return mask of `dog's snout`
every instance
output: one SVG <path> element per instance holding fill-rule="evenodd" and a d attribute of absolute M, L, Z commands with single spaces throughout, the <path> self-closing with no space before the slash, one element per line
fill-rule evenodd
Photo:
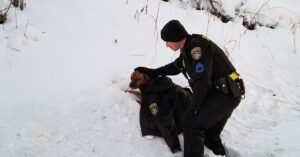
<path fill-rule="evenodd" d="M 137 83 L 133 81 L 131 81 L 129 85 L 130 88 L 134 89 L 138 88 L 137 85 Z"/>

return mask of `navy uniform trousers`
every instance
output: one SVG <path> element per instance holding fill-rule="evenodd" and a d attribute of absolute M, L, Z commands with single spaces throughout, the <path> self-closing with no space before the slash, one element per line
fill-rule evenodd
<path fill-rule="evenodd" d="M 238 105 L 242 99 L 240 97 L 234 98 L 233 96 L 216 92 L 211 92 L 205 99 L 203 104 L 196 113 L 192 110 L 190 111 L 186 111 L 187 116 L 183 119 L 184 131 L 184 157 L 193 157 L 197 156 L 198 157 L 203 156 L 204 150 L 203 146 L 204 144 L 216 154 L 219 155 L 224 155 L 224 149 L 221 142 L 220 135 L 228 119 L 231 115 L 233 111 Z"/>

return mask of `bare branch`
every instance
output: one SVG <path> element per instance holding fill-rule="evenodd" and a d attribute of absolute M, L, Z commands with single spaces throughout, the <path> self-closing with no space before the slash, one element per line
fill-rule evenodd
<path fill-rule="evenodd" d="M 25 29 L 24 34 L 25 38 L 27 35 L 26 34 L 29 21 L 29 20 L 28 18 L 27 23 Z"/>
<path fill-rule="evenodd" d="M 158 16 L 159 18 L 160 5 L 162 0 L 160 0 L 158 6 L 156 17 L 154 20 L 155 24 L 154 30 L 153 34 L 154 32 L 154 36 L 156 32 L 156 36 L 155 49 L 155 53 L 151 60 L 150 65 L 153 63 L 155 58 L 156 58 L 157 54 L 158 39 L 159 34 L 158 36 L 157 26 Z"/>
<path fill-rule="evenodd" d="M 293 41 L 294 51 L 294 55 L 296 52 L 296 48 L 297 50 L 296 43 L 296 33 L 298 28 L 298 24 L 294 24 L 291 29 L 292 29 L 293 37 Z"/>

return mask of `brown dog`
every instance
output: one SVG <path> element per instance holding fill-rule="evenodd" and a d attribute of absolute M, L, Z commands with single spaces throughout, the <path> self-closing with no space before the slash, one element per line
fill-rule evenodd
<path fill-rule="evenodd" d="M 142 136 L 152 135 L 153 136 L 159 136 L 164 138 L 167 144 L 173 153 L 181 150 L 179 141 L 177 135 L 182 132 L 181 123 L 181 119 L 184 112 L 191 101 L 191 94 L 183 88 L 173 83 L 171 79 L 165 76 L 150 76 L 135 70 L 131 75 L 131 81 L 129 85 L 130 89 L 126 91 L 136 96 L 136 101 L 141 105 L 140 112 L 140 124 L 141 128 Z"/>

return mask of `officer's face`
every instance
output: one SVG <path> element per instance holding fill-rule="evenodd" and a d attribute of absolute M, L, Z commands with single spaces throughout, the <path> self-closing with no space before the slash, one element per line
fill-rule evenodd
<path fill-rule="evenodd" d="M 171 42 L 167 41 L 166 44 L 166 46 L 173 50 L 174 51 L 176 51 L 180 48 L 178 43 L 176 42 Z"/>

